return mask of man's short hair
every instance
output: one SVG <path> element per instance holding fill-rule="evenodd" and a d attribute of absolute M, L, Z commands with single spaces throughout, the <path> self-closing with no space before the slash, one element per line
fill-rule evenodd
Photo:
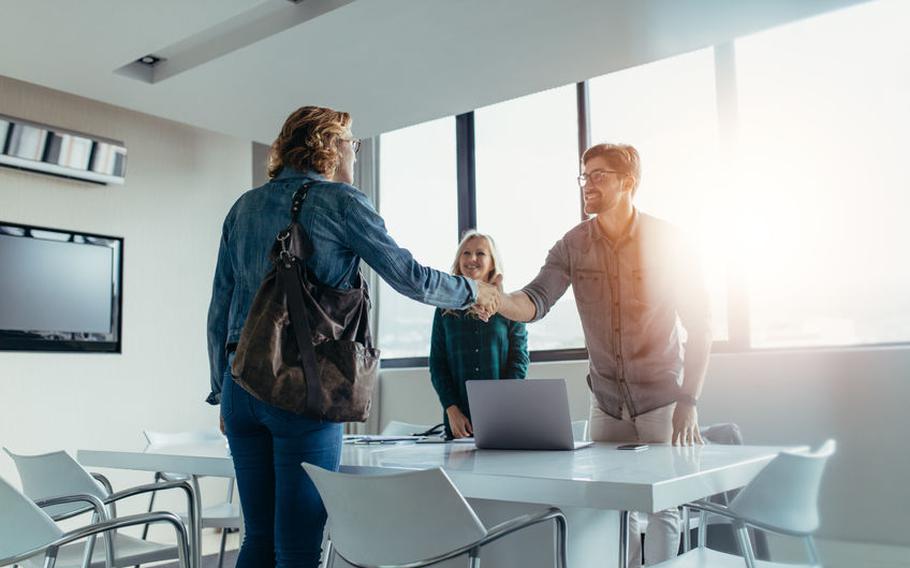
<path fill-rule="evenodd" d="M 613 169 L 630 176 L 634 179 L 634 183 L 632 191 L 633 198 L 638 188 L 641 176 L 640 161 L 639 153 L 633 146 L 624 144 L 616 144 L 602 143 L 590 147 L 584 153 L 582 157 L 582 165 L 586 164 L 589 160 L 598 157 L 604 158 Z"/>

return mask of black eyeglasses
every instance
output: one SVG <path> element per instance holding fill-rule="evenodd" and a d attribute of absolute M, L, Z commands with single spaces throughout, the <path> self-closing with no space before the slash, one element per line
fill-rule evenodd
<path fill-rule="evenodd" d="M 348 139 L 344 139 L 350 142 L 354 152 L 357 153 L 359 150 L 361 146 L 362 140 L 359 138 L 352 138 Z"/>
<path fill-rule="evenodd" d="M 601 182 L 607 174 L 614 173 L 619 174 L 623 174 L 623 172 L 612 170 L 596 169 L 589 174 L 585 173 L 580 174 L 577 178 L 578 185 L 583 188 L 587 183 L 589 179 L 593 184 L 597 184 Z"/>

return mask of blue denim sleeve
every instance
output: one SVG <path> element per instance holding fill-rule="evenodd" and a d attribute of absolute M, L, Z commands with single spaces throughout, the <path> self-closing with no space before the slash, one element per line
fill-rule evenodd
<path fill-rule="evenodd" d="M 212 296 L 209 308 L 207 326 L 208 352 L 209 358 L 211 391 L 206 400 L 209 404 L 215 405 L 220 404 L 223 377 L 227 364 L 226 344 L 229 312 L 234 288 L 234 273 L 229 250 L 229 232 L 233 209 L 224 221 L 214 278 Z"/>
<path fill-rule="evenodd" d="M 537 312 L 531 322 L 537 321 L 544 317 L 550 309 L 564 294 L 570 283 L 569 255 L 564 240 L 560 240 L 550 250 L 544 265 L 532 282 L 525 286 L 522 290 L 529 298 L 535 306 Z"/>
<path fill-rule="evenodd" d="M 400 247 L 388 233 L 384 222 L 365 195 L 358 191 L 349 193 L 349 201 L 344 208 L 345 226 L 349 246 L 359 256 L 384 280 L 396 291 L 414 300 L 438 307 L 459 309 L 468 307 L 474 303 L 477 295 L 477 285 L 473 280 L 460 276 L 454 276 L 422 265 L 416 261 L 408 250 Z"/>

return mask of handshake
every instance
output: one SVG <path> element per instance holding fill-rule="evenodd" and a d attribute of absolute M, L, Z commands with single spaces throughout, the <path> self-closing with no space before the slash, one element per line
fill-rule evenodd
<path fill-rule="evenodd" d="M 489 319 L 501 309 L 503 299 L 502 274 L 497 274 L 490 283 L 477 280 L 478 291 L 476 301 L 469 310 L 480 319 L 486 323 Z"/>

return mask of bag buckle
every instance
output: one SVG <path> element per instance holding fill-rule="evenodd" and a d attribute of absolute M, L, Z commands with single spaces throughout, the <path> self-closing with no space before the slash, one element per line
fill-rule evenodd
<path fill-rule="evenodd" d="M 277 239 L 281 248 L 278 255 L 279 259 L 286 268 L 290 268 L 291 264 L 294 260 L 294 258 L 290 250 L 288 245 L 291 235 L 290 229 L 287 229 L 278 234 Z"/>

